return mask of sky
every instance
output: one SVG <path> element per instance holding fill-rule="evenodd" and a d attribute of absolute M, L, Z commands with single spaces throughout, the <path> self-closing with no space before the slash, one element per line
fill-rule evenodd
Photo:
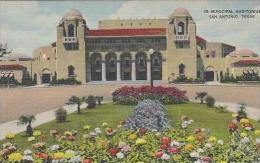
<path fill-rule="evenodd" d="M 254 0 L 248 1 L 244 0 L 236 1 L 231 0 L 221 1 L 208 1 L 204 0 L 192 1 L 187 0 L 181 1 L 173 0 L 157 1 L 153 0 L 137 1 L 114 1 L 109 1 L 16 1 L 0 1 L 0 43 L 7 43 L 10 50 L 12 49 L 14 53 L 21 53 L 27 55 L 31 55 L 36 48 L 40 46 L 48 45 L 56 40 L 56 27 L 64 15 L 71 9 L 76 9 L 80 11 L 84 17 L 87 23 L 87 26 L 91 29 L 97 28 L 98 20 L 106 19 L 153 18 L 168 18 L 171 13 L 178 7 L 184 7 L 189 11 L 196 23 L 197 35 L 201 36 L 208 41 L 217 42 L 222 42 L 236 46 L 237 49 L 251 49 L 260 55 L 260 13 L 255 15 L 255 19 L 216 19 L 218 20 L 209 19 L 207 14 L 202 13 L 204 10 L 221 9 L 260 9 L 260 1 Z"/>

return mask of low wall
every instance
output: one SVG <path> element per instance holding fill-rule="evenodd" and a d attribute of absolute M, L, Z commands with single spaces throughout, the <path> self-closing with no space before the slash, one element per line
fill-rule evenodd
<path fill-rule="evenodd" d="M 83 96 L 93 95 L 104 96 L 104 101 L 112 100 L 111 93 L 117 88 L 123 86 L 119 84 L 91 84 L 93 85 L 69 86 L 34 88 L 20 88 L 4 89 L 0 89 L 0 123 L 1 123 L 17 119 L 20 115 L 27 114 L 35 114 L 59 107 L 65 104 L 66 102 L 72 95 Z M 225 85 L 187 85 L 189 84 L 181 85 L 174 85 L 182 90 L 186 90 L 187 94 L 190 99 L 194 99 L 196 92 L 205 91 L 214 96 L 217 101 L 223 102 L 236 103 L 241 101 L 246 102 L 249 106 L 254 107 L 260 109 L 260 86 L 247 86 Z"/>
<path fill-rule="evenodd" d="M 202 85 L 182 84 L 177 84 L 175 86 L 182 90 L 186 90 L 187 91 L 187 95 L 190 99 L 194 99 L 196 95 L 196 92 L 200 92 L 204 91 L 213 96 L 216 100 L 216 101 L 223 102 L 233 103 L 244 102 L 249 106 L 260 109 L 260 86 L 236 85 Z"/>

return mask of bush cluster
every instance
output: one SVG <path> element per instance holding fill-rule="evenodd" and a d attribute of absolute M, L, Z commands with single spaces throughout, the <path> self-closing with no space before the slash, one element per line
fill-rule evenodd
<path fill-rule="evenodd" d="M 168 87 L 158 86 L 150 87 L 152 86 L 147 86 L 135 87 L 129 86 L 125 86 L 115 90 L 112 94 L 113 98 L 113 102 L 124 105 L 134 105 L 138 103 L 138 101 L 141 101 L 145 99 L 157 100 L 161 102 L 163 104 L 177 104 L 184 103 L 188 101 L 188 99 L 186 96 L 186 91 L 182 91 L 173 86 Z"/>
<path fill-rule="evenodd" d="M 204 83 L 205 81 L 203 79 L 199 78 L 193 78 L 195 79 L 191 78 L 187 78 L 186 76 L 179 76 L 181 77 L 177 77 L 174 81 L 174 83 Z"/>
<path fill-rule="evenodd" d="M 72 85 L 81 85 L 81 81 L 78 81 L 74 78 L 69 78 L 65 79 L 62 79 L 54 80 L 50 83 L 56 85 L 57 84 Z"/>

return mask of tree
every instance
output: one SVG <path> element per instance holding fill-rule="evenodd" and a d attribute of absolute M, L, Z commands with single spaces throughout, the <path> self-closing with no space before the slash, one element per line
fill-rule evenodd
<path fill-rule="evenodd" d="M 196 95 L 195 99 L 201 98 L 200 99 L 201 102 L 199 103 L 203 104 L 204 102 L 204 97 L 207 96 L 207 92 L 196 92 L 197 97 Z"/>
<path fill-rule="evenodd" d="M 86 101 L 86 97 L 85 96 L 83 97 L 72 96 L 66 104 L 71 105 L 75 105 L 76 103 L 77 107 L 78 114 L 81 114 L 80 106 Z"/>
<path fill-rule="evenodd" d="M 86 100 L 87 104 L 88 102 L 87 108 L 91 108 L 89 109 L 94 108 L 96 107 L 96 97 L 95 97 L 91 95 L 90 94 Z"/>
<path fill-rule="evenodd" d="M 100 104 L 101 106 L 101 101 L 103 101 L 103 96 L 96 96 L 96 98 L 99 106 Z"/>
<path fill-rule="evenodd" d="M 20 116 L 18 121 L 17 124 L 20 125 L 27 125 L 26 134 L 28 136 L 32 136 L 33 130 L 31 126 L 31 123 L 36 119 L 34 115 L 24 115 Z"/>

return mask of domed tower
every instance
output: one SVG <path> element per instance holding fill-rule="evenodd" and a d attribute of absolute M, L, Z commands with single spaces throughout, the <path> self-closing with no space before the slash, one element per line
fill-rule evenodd
<path fill-rule="evenodd" d="M 57 56 L 56 60 L 57 72 L 57 79 L 65 78 L 64 79 L 70 78 L 74 78 L 84 83 L 86 82 L 86 60 L 85 37 L 85 32 L 87 29 L 86 22 L 83 18 L 82 14 L 78 10 L 73 9 L 68 12 L 65 15 L 61 20 L 57 28 L 57 40 L 56 44 L 57 48 Z"/>
<path fill-rule="evenodd" d="M 186 77 L 191 78 L 189 77 L 196 78 L 197 76 L 197 61 L 196 38 L 196 25 L 193 19 L 188 11 L 184 8 L 178 8 L 173 11 L 174 12 L 170 15 L 167 27 L 167 61 L 168 73 L 169 77 L 176 79 L 178 77 Z"/>

